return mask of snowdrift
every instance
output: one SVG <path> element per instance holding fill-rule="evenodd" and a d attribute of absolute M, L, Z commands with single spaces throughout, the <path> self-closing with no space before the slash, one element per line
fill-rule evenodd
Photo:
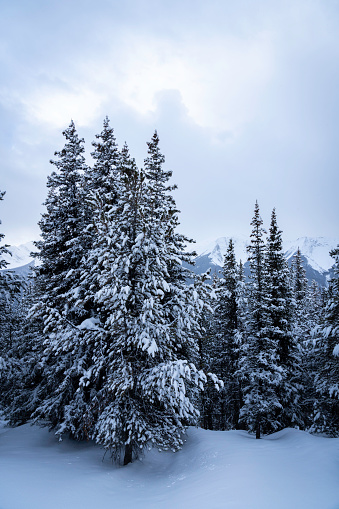
<path fill-rule="evenodd" d="M 60 443 L 52 433 L 34 426 L 25 425 L 14 429 L 5 427 L 0 430 L 0 509 L 106 509 L 110 508 L 187 509 L 339 509 L 339 440 L 314 436 L 302 431 L 287 429 L 259 440 L 242 431 L 215 432 L 192 428 L 188 430 L 186 446 L 178 453 L 151 451 L 141 460 L 124 467 L 114 466 L 107 455 L 103 459 L 103 450 L 92 443 L 80 443 L 65 439 Z"/>

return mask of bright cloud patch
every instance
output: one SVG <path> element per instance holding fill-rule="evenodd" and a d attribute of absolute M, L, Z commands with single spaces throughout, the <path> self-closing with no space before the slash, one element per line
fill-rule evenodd
<path fill-rule="evenodd" d="M 99 94 L 93 90 L 79 87 L 71 91 L 63 91 L 51 89 L 43 89 L 27 98 L 23 101 L 27 109 L 27 113 L 39 122 L 45 123 L 62 129 L 70 119 L 75 119 L 79 127 L 90 125 L 94 118 L 96 117 L 97 111 L 101 104 L 102 100 Z"/>

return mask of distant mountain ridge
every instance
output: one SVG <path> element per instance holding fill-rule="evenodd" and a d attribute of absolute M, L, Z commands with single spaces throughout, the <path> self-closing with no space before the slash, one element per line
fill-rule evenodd
<path fill-rule="evenodd" d="M 283 245 L 286 258 L 290 264 L 299 247 L 301 253 L 306 275 L 309 281 L 315 280 L 321 286 L 326 286 L 330 271 L 334 261 L 329 254 L 330 251 L 339 245 L 339 240 L 325 237 L 301 237 L 294 241 L 283 242 Z M 200 274 L 211 268 L 212 275 L 222 269 L 225 254 L 231 238 L 234 243 L 236 259 L 243 262 L 245 270 L 245 275 L 249 274 L 247 247 L 249 240 L 244 237 L 234 236 L 233 237 L 221 237 L 209 244 L 197 246 L 198 255 L 195 260 L 194 272 Z"/>
<path fill-rule="evenodd" d="M 10 246 L 8 249 L 11 254 L 4 254 L 3 258 L 8 264 L 7 269 L 15 269 L 24 266 L 28 264 L 33 264 L 34 260 L 31 255 L 32 252 L 36 251 L 33 240 L 30 242 L 16 246 Z"/>
<path fill-rule="evenodd" d="M 307 277 L 309 281 L 315 280 L 322 286 L 326 286 L 326 282 L 328 278 L 334 261 L 328 253 L 339 245 L 339 240 L 325 237 L 301 237 L 294 241 L 288 241 L 283 243 L 286 258 L 290 264 L 299 247 Z M 211 269 L 212 274 L 221 270 L 225 254 L 231 238 L 233 239 L 236 258 L 238 262 L 242 260 L 245 270 L 245 274 L 249 274 L 249 269 L 247 259 L 247 247 L 249 240 L 243 236 L 232 236 L 234 237 L 220 237 L 214 241 L 197 245 L 195 248 L 198 254 L 195 260 L 195 266 L 192 270 L 199 274 L 206 272 L 206 270 Z M 7 269 L 13 270 L 23 276 L 27 275 L 35 262 L 30 254 L 36 250 L 33 241 L 17 246 L 12 246 L 8 249 L 13 255 L 6 254 L 2 256 L 9 264 Z"/>
<path fill-rule="evenodd" d="M 18 246 L 9 246 L 8 251 L 12 254 L 3 254 L 3 258 L 8 264 L 5 270 L 12 270 L 21 277 L 25 278 L 29 275 L 31 271 L 31 267 L 35 266 L 35 261 L 31 254 L 31 253 L 36 251 L 33 240 L 29 242 Z"/>

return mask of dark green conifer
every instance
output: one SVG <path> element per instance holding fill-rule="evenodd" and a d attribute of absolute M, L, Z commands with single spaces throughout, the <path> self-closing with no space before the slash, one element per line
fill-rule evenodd
<path fill-rule="evenodd" d="M 265 283 L 267 279 L 265 263 L 265 244 L 263 238 L 265 233 L 262 220 L 260 216 L 258 203 L 256 202 L 252 226 L 251 242 L 248 248 L 250 268 L 249 301 L 247 320 L 247 337 L 242 347 L 239 373 L 242 382 L 244 403 L 240 411 L 240 420 L 249 430 L 256 432 L 256 438 L 260 438 L 262 433 L 272 432 L 280 426 L 276 416 L 281 411 L 282 407 L 277 394 L 277 390 L 282 378 L 281 370 L 278 365 L 278 341 L 267 334 L 268 317 L 267 304 L 265 297 L 266 290 Z"/>
<path fill-rule="evenodd" d="M 214 402 L 213 406 L 214 418 L 214 429 L 234 429 L 238 427 L 239 413 L 242 403 L 240 384 L 238 377 L 239 361 L 239 349 L 241 341 L 241 320 L 239 306 L 239 271 L 235 256 L 233 240 L 231 238 L 224 259 L 221 279 L 216 290 L 217 300 L 214 315 L 214 337 L 212 353 L 213 359 L 211 369 L 224 383 L 224 387 L 219 393 L 214 390 Z"/>
<path fill-rule="evenodd" d="M 41 264 L 36 268 L 36 303 L 34 307 L 34 318 L 42 320 L 44 324 L 43 334 L 44 348 L 40 362 L 43 366 L 43 378 L 39 387 L 39 404 L 34 415 L 36 419 L 48 424 L 60 434 L 67 431 L 77 438 L 84 438 L 83 416 L 86 412 L 87 402 L 83 394 L 78 392 L 79 381 L 88 367 L 89 361 L 81 325 L 90 315 L 90 310 L 85 307 L 83 289 L 80 283 L 82 261 L 88 250 L 88 236 L 87 232 L 88 220 L 85 204 L 86 191 L 84 184 L 84 175 L 87 169 L 84 157 L 84 139 L 79 139 L 73 120 L 70 125 L 64 132 L 66 142 L 63 149 L 55 154 L 58 159 L 51 161 L 56 169 L 48 178 L 48 195 L 45 203 L 46 209 L 39 224 L 42 240 L 36 243 Z"/>
<path fill-rule="evenodd" d="M 267 242 L 265 258 L 265 274 L 264 283 L 265 291 L 264 300 L 266 308 L 266 328 L 265 333 L 267 337 L 277 345 L 277 365 L 280 371 L 280 381 L 277 387 L 277 394 L 282 407 L 277 417 L 281 427 L 303 426 L 303 419 L 300 404 L 300 397 L 302 389 L 301 357 L 297 342 L 294 335 L 293 324 L 295 304 L 290 283 L 289 271 L 283 250 L 281 232 L 278 228 L 275 209 L 272 210 L 271 223 Z"/>
<path fill-rule="evenodd" d="M 315 388 L 319 395 L 318 410 L 314 418 L 314 424 L 313 428 L 319 431 L 325 432 L 333 436 L 339 436 L 339 246 L 330 253 L 335 261 L 333 268 L 333 276 L 330 280 L 324 312 L 319 328 L 316 332 L 317 346 L 317 373 L 315 377 Z"/>

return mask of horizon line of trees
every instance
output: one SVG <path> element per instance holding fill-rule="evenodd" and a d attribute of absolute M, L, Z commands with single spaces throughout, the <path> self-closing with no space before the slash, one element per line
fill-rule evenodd
<path fill-rule="evenodd" d="M 176 450 L 182 446 L 185 428 L 192 423 L 208 429 L 246 429 L 260 437 L 288 426 L 327 433 L 332 436 L 339 435 L 339 246 L 331 254 L 334 259 L 334 276 L 322 293 L 316 283 L 308 285 L 299 250 L 289 270 L 282 248 L 282 237 L 274 209 L 267 238 L 256 202 L 249 247 L 250 279 L 245 282 L 243 266 L 236 261 L 232 239 L 225 255 L 221 278 L 195 275 L 190 269 L 195 253 L 186 251 L 191 239 L 177 233 L 178 212 L 172 193 L 176 186 L 169 183 L 173 172 L 164 170 L 165 159 L 160 151 L 157 131 L 147 144 L 148 152 L 142 169 L 138 168 L 126 144 L 119 150 L 107 116 L 101 132 L 93 143 L 92 168 L 85 163 L 84 140 L 79 138 L 73 121 L 63 133 L 67 141 L 51 162 L 54 168 L 47 182 L 46 211 L 39 222 L 42 240 L 35 243 L 40 264 L 34 268 L 34 275 L 24 285 L 9 271 L 0 271 L 0 406 L 13 426 L 32 420 L 53 430 L 61 437 L 65 432 L 78 440 L 93 439 L 127 465 L 149 447 Z M 6 269 L 1 256 L 8 249 L 0 246 L 0 269 Z"/>

